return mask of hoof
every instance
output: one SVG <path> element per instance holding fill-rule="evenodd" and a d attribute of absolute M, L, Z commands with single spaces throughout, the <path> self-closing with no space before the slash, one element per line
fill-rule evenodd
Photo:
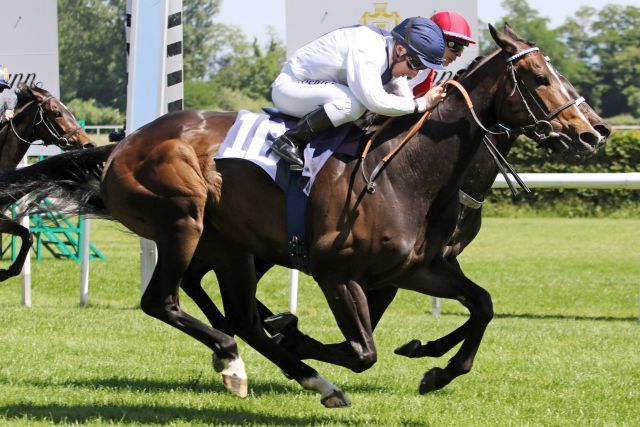
<path fill-rule="evenodd" d="M 264 323 L 279 332 L 283 332 L 292 327 L 297 328 L 298 317 L 289 312 L 285 312 L 283 313 L 277 314 L 264 319 Z"/>
<path fill-rule="evenodd" d="M 212 354 L 212 362 L 214 370 L 218 373 L 222 372 L 225 368 L 225 361 L 219 357 L 218 356 L 214 351 Z"/>
<path fill-rule="evenodd" d="M 219 357 L 213 352 L 212 357 L 213 366 L 215 371 L 221 373 L 223 384 L 230 392 L 244 399 L 248 394 L 248 381 L 244 364 L 241 358 L 239 357 L 235 359 L 224 359 Z"/>
<path fill-rule="evenodd" d="M 400 355 L 410 358 L 414 357 L 416 350 L 421 347 L 421 343 L 418 339 L 414 339 L 402 345 L 394 350 L 394 353 Z"/>
<path fill-rule="evenodd" d="M 242 378 L 234 374 L 228 375 L 230 374 L 222 374 L 223 383 L 227 389 L 227 390 L 241 398 L 245 398 L 248 394 L 248 382 L 247 378 Z"/>
<path fill-rule="evenodd" d="M 440 389 L 445 386 L 448 382 L 444 379 L 444 369 L 437 367 L 435 367 L 425 373 L 420 383 L 419 388 L 419 394 L 425 394 Z"/>
<path fill-rule="evenodd" d="M 334 408 L 351 407 L 351 401 L 347 397 L 343 391 L 336 389 L 326 396 L 321 398 L 321 402 L 325 407 L 330 408 Z"/>

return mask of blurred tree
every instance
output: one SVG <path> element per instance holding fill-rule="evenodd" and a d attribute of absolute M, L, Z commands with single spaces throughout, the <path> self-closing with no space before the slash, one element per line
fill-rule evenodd
<path fill-rule="evenodd" d="M 593 98 L 600 97 L 601 101 L 600 107 L 603 113 L 608 116 L 629 112 L 633 113 L 636 117 L 640 117 L 640 62 L 640 48 L 638 42 L 638 34 L 640 34 L 640 8 L 632 6 L 625 7 L 614 5 L 607 5 L 600 11 L 590 27 L 589 51 L 592 56 L 592 70 L 596 76 L 590 91 Z"/>
<path fill-rule="evenodd" d="M 61 99 L 68 101 L 77 98 L 86 100 L 94 98 L 100 106 L 114 107 L 122 111 L 125 107 L 126 88 L 125 15 L 125 0 L 58 0 L 58 37 L 59 47 Z"/>
<path fill-rule="evenodd" d="M 260 97 L 266 99 L 271 99 L 271 85 L 279 73 L 286 56 L 284 45 L 272 35 L 271 39 L 263 49 L 255 39 L 251 44 L 236 47 L 236 53 L 241 50 L 240 55 L 236 55 L 226 58 L 225 64 L 212 79 L 223 85 L 240 91 L 251 97 Z"/>
<path fill-rule="evenodd" d="M 285 50 L 282 42 L 272 32 L 270 41 L 263 47 L 257 41 L 249 42 L 239 28 L 218 23 L 213 21 L 220 8 L 220 0 L 183 0 L 183 38 L 185 97 L 185 106 L 189 108 L 228 109 L 249 108 L 254 109 L 269 103 L 272 82 L 278 74 L 285 57 Z M 58 12 L 61 98 L 67 101 L 74 99 L 91 101 L 90 105 L 96 108 L 109 107 L 124 111 L 126 107 L 126 77 L 125 0 L 58 0 Z"/>
<path fill-rule="evenodd" d="M 561 26 L 555 29 L 548 28 L 549 19 L 540 16 L 537 10 L 531 7 L 526 0 L 503 0 L 502 5 L 506 12 L 505 16 L 493 25 L 501 31 L 503 22 L 508 22 L 511 26 L 523 39 L 534 41 L 553 62 L 561 73 L 569 79 L 583 96 L 606 117 L 623 113 L 631 113 L 640 117 L 640 50 L 637 40 L 640 29 L 640 8 L 633 6 L 606 5 L 599 13 L 594 8 L 583 6 Z M 483 22 L 480 38 L 480 52 L 486 55 L 496 47 L 486 26 Z"/>
<path fill-rule="evenodd" d="M 223 24 L 216 23 L 211 19 L 220 12 L 220 0 L 183 0 L 183 41 L 184 45 L 183 54 L 185 80 L 202 80 L 208 78 L 215 65 L 217 53 L 224 48 L 231 29 Z"/>

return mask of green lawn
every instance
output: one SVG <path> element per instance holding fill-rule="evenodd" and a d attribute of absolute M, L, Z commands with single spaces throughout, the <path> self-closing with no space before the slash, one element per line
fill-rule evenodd
<path fill-rule="evenodd" d="M 114 224 L 95 220 L 91 240 L 106 256 L 108 260 L 91 262 L 90 306 L 78 307 L 80 267 L 72 262 L 49 259 L 33 264 L 33 309 L 20 306 L 20 279 L 13 279 L 0 285 L 0 425 L 86 424 L 253 425 L 449 425 L 453 426 L 552 425 L 640 425 L 640 326 L 638 319 L 640 276 L 640 220 L 522 218 L 518 219 L 486 219 L 479 237 L 460 258 L 467 275 L 492 292 L 496 316 L 489 326 L 472 372 L 432 395 L 421 396 L 416 391 L 423 372 L 434 366 L 444 366 L 453 352 L 440 359 L 406 359 L 393 354 L 394 348 L 410 339 L 433 340 L 465 322 L 467 312 L 456 302 L 443 301 L 443 315 L 437 319 L 430 314 L 431 298 L 402 291 L 384 317 L 375 335 L 379 353 L 378 364 L 361 375 L 322 363 L 310 362 L 329 380 L 343 389 L 354 403 L 350 409 L 333 410 L 322 408 L 318 396 L 305 391 L 242 342 L 240 347 L 249 374 L 250 396 L 242 401 L 227 393 L 210 365 L 210 352 L 201 344 L 139 311 L 139 250 L 138 239 Z M 299 314 L 302 329 L 328 343 L 341 338 L 318 288 L 305 275 L 300 286 Z M 288 271 L 276 268 L 261 284 L 258 295 L 276 311 L 286 310 Z M 219 294 L 213 278 L 206 277 L 207 288 L 219 302 Z M 192 303 L 183 296 L 183 307 L 201 317 Z"/>

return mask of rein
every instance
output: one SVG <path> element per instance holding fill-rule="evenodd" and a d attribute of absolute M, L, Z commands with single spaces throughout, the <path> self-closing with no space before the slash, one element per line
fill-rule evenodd
<path fill-rule="evenodd" d="M 420 118 L 410 129 L 397 146 L 380 161 L 371 174 L 370 178 L 367 177 L 364 170 L 364 160 L 369 151 L 372 144 L 378 136 L 392 121 L 394 117 L 389 117 L 376 131 L 370 138 L 365 147 L 361 156 L 361 169 L 363 177 L 367 184 L 366 189 L 368 193 L 373 194 L 376 188 L 374 181 L 389 160 L 417 133 L 424 123 L 431 114 L 432 110 L 424 112 Z M 484 128 L 477 118 L 474 111 L 472 102 L 467 92 L 461 84 L 454 80 L 448 80 L 442 85 L 451 85 L 457 88 L 464 97 L 468 107 L 472 113 L 475 119 L 484 130 Z"/>
<path fill-rule="evenodd" d="M 509 97 L 517 91 L 533 123 L 514 130 L 498 122 L 494 127 L 504 129 L 500 131 L 493 131 L 485 127 L 477 116 L 468 93 L 458 81 L 448 80 L 442 85 L 451 85 L 458 89 L 464 98 L 468 108 L 476 124 L 486 133 L 494 135 L 517 135 L 525 133 L 529 130 L 533 130 L 537 138 L 544 141 L 550 138 L 557 138 L 561 140 L 561 135 L 553 131 L 550 121 L 565 109 L 573 105 L 578 105 L 584 102 L 584 98 L 580 97 L 566 102 L 548 113 L 544 113 L 544 109 L 531 93 L 531 91 L 522 80 L 518 78 L 514 64 L 519 59 L 530 53 L 539 52 L 539 47 L 534 47 L 521 51 L 505 60 L 508 64 L 507 72 L 511 74 L 514 87 Z M 364 161 L 373 142 L 385 128 L 389 125 L 393 118 L 389 118 L 376 130 L 367 143 L 361 156 L 361 171 L 366 184 L 366 191 L 371 194 L 375 193 L 376 186 L 374 182 L 385 165 L 418 131 L 432 112 L 427 110 L 411 128 L 398 145 L 379 162 L 369 177 L 365 174 Z M 484 144 L 496 162 L 500 172 L 504 177 L 514 195 L 519 193 L 507 175 L 507 169 L 526 193 L 531 191 L 516 172 L 514 168 L 510 165 L 485 134 L 483 140 Z M 532 111 L 521 88 L 522 85 L 525 89 L 530 98 L 544 115 L 544 119 L 540 120 Z M 549 58 L 545 57 L 548 63 Z"/>

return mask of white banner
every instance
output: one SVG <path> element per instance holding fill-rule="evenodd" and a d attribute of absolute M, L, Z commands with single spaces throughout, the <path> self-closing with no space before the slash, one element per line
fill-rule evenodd
<path fill-rule="evenodd" d="M 390 31 L 396 25 L 405 19 L 414 16 L 429 17 L 439 11 L 456 11 L 466 18 L 470 25 L 472 38 L 477 41 L 478 37 L 478 27 L 477 0 L 450 0 L 446 2 L 429 0 L 392 0 L 385 2 L 376 2 L 361 0 L 325 0 L 321 1 L 313 0 L 287 0 L 286 7 L 286 34 L 287 56 L 291 55 L 298 48 L 320 36 L 335 29 L 356 24 L 372 24 Z M 446 71 L 436 73 L 436 83 L 442 78 L 448 79 L 459 69 L 467 66 L 478 54 L 478 46 L 473 44 L 465 49 L 461 57 L 448 67 Z"/>
<path fill-rule="evenodd" d="M 10 75 L 9 83 L 14 87 L 21 81 L 29 84 L 41 82 L 43 87 L 55 96 L 59 98 L 59 76 L 57 18 L 57 1 L 29 0 L 18 1 L 3 1 L 0 16 L 0 28 L 2 28 L 2 43 L 0 43 L 0 63 L 8 68 Z"/>

